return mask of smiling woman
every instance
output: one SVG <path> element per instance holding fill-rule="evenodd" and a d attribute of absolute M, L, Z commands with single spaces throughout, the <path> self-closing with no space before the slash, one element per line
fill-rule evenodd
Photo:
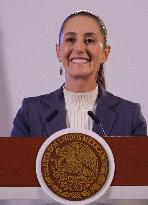
<path fill-rule="evenodd" d="M 93 131 L 100 135 L 111 136 L 123 136 L 136 135 L 141 136 L 147 135 L 146 122 L 140 110 L 140 105 L 120 98 L 106 91 L 103 64 L 106 62 L 110 52 L 111 47 L 107 44 L 107 31 L 103 22 L 99 17 L 88 11 L 79 11 L 72 14 L 66 18 L 61 27 L 59 37 L 59 42 L 56 46 L 57 57 L 62 64 L 65 71 L 65 84 L 59 89 L 49 94 L 41 96 L 24 99 L 21 109 L 18 112 L 14 121 L 14 126 L 11 135 L 14 136 L 49 136 L 57 131 L 67 127 L 72 128 L 85 128 Z"/>
<path fill-rule="evenodd" d="M 93 90 L 96 86 L 96 79 L 105 87 L 104 73 L 103 68 L 103 64 L 107 59 L 110 51 L 110 47 L 107 43 L 107 31 L 105 26 L 103 22 L 100 18 L 89 12 L 84 11 L 80 11 L 70 15 L 66 19 L 61 27 L 59 38 L 59 45 L 57 45 L 57 54 L 58 58 L 63 65 L 66 71 L 66 85 L 67 89 L 71 90 L 78 92 L 84 92 Z M 76 81 L 73 88 L 68 87 L 73 84 L 73 80 Z M 81 84 L 81 88 L 75 86 Z M 98 80 L 97 78 L 98 75 Z M 87 87 L 86 85 L 87 82 Z"/>

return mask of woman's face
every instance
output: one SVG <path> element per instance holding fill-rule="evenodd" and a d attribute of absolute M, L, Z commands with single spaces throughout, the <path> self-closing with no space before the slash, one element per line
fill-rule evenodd
<path fill-rule="evenodd" d="M 97 23 L 93 18 L 85 16 L 75 16 L 68 20 L 65 25 L 64 28 L 63 32 L 61 36 L 61 41 L 60 45 L 57 45 L 57 55 L 60 62 L 62 62 L 63 66 L 65 69 L 66 75 L 66 79 L 67 77 L 76 78 L 92 78 L 92 80 L 96 80 L 97 73 L 100 66 L 100 64 L 104 63 L 107 59 L 109 52 L 109 48 L 103 48 L 104 41 L 103 36 L 99 29 L 99 27 Z"/>

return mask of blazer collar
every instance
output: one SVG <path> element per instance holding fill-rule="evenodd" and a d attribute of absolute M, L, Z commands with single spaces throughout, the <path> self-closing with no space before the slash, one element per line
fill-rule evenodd
<path fill-rule="evenodd" d="M 41 100 L 44 105 L 44 109 L 40 112 L 40 116 L 43 129 L 42 131 L 42 135 L 45 136 L 49 136 L 58 131 L 66 128 L 66 114 L 64 97 L 63 90 L 63 84 L 60 89 L 50 94 L 46 95 L 46 97 Z M 99 120 L 101 123 L 105 131 L 106 135 L 110 135 L 111 132 L 113 128 L 118 117 L 118 113 L 116 111 L 116 107 L 120 102 L 117 97 L 116 97 L 110 93 L 109 93 L 100 85 L 99 85 L 97 101 L 97 105 L 95 115 Z M 93 131 L 100 135 L 100 136 L 103 135 L 102 129 L 101 129 L 100 125 L 99 125 L 94 122 L 93 127 Z"/>
<path fill-rule="evenodd" d="M 45 99 L 42 99 L 42 103 L 44 103 L 44 107 L 45 107 L 40 113 L 41 122 L 43 127 L 42 134 L 44 136 L 48 136 L 48 137 L 57 131 L 61 130 L 66 128 L 66 114 L 64 97 L 63 90 L 63 86 L 60 86 L 62 87 L 58 90 L 54 92 L 47 95 Z"/>
<path fill-rule="evenodd" d="M 120 102 L 118 98 L 105 90 L 100 84 L 99 87 L 99 91 L 97 99 L 97 105 L 95 114 L 96 118 L 100 121 L 101 125 L 102 125 L 106 135 L 109 136 L 111 135 L 111 131 L 112 131 L 116 122 L 118 118 L 118 113 L 116 108 L 117 106 Z M 100 135 L 104 135 L 100 125 L 94 122 L 93 127 L 93 131 Z"/>

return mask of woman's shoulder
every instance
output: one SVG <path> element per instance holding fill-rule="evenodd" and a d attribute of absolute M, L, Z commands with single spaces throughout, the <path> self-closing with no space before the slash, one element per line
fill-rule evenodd
<path fill-rule="evenodd" d="M 53 99 L 51 98 L 56 98 L 58 95 L 60 91 L 60 89 L 56 89 L 58 90 L 55 90 L 47 94 L 43 94 L 38 96 L 33 96 L 25 98 L 24 98 L 26 101 L 30 103 L 33 102 L 48 101 Z"/>
<path fill-rule="evenodd" d="M 109 105 L 114 105 L 112 106 L 116 105 L 120 107 L 120 106 L 123 107 L 133 107 L 138 106 L 139 108 L 139 103 L 135 102 L 131 100 L 126 99 L 116 95 L 108 91 L 103 89 L 103 90 L 102 94 L 104 103 L 107 103 Z"/>
<path fill-rule="evenodd" d="M 138 104 L 140 104 L 131 100 L 126 99 L 119 96 L 113 94 L 109 92 L 109 96 L 110 95 L 117 101 L 123 104 L 131 106 L 130 105 L 132 106 Z"/>
<path fill-rule="evenodd" d="M 61 92 L 61 88 L 56 90 L 50 93 L 37 96 L 29 97 L 23 99 L 22 104 L 22 108 L 24 109 L 28 109 L 32 111 L 30 112 L 37 112 L 44 109 L 57 105 L 57 107 L 60 103 L 61 102 L 59 97 Z"/>

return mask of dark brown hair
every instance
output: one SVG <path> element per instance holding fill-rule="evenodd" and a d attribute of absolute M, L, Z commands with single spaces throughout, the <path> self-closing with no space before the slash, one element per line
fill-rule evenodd
<path fill-rule="evenodd" d="M 59 46 L 61 42 L 61 38 L 64 28 L 64 27 L 67 21 L 73 17 L 78 16 L 87 16 L 93 18 L 98 24 L 99 29 L 101 32 L 104 38 L 104 47 L 105 49 L 108 45 L 107 36 L 107 30 L 105 25 L 101 18 L 90 12 L 88 11 L 82 10 L 71 14 L 66 18 L 61 26 L 59 34 Z M 100 64 L 100 66 L 97 77 L 97 81 L 96 79 L 97 84 L 101 84 L 104 88 L 106 87 L 105 82 L 104 72 L 104 68 L 103 64 Z"/>

